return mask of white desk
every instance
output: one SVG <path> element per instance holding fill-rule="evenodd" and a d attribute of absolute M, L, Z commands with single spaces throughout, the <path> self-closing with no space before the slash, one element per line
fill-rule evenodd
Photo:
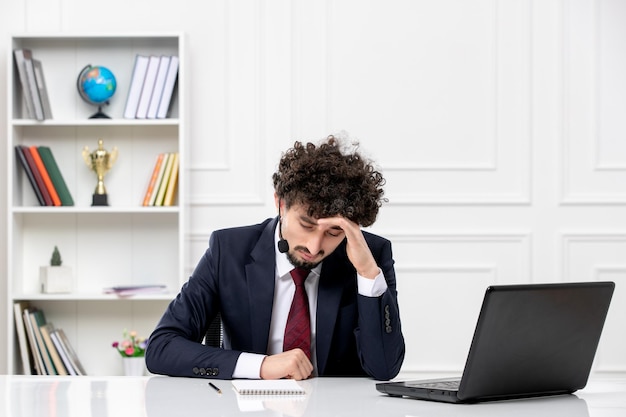
<path fill-rule="evenodd" d="M 614 417 L 626 415 L 626 378 L 592 379 L 584 390 L 579 391 L 574 395 L 463 405 L 444 404 L 384 396 L 375 390 L 375 382 L 365 378 L 318 378 L 302 382 L 308 394 L 299 400 L 269 397 L 241 400 L 231 388 L 231 381 L 212 381 L 224 391 L 221 395 L 209 386 L 207 380 L 191 378 L 147 377 L 66 377 L 0 376 L 0 415 L 15 417 L 47 416 L 70 417 L 150 417 L 199 416 L 298 417 L 303 416 L 382 417 L 432 416 L 521 417 Z"/>

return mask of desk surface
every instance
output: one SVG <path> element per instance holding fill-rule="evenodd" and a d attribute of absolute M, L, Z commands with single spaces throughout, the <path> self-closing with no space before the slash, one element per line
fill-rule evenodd
<path fill-rule="evenodd" d="M 375 389 L 375 382 L 366 378 L 317 378 L 301 382 L 308 394 L 298 399 L 272 397 L 242 399 L 232 390 L 230 381 L 212 381 L 224 391 L 221 395 L 209 386 L 207 380 L 191 378 L 174 378 L 158 376 L 144 377 L 72 377 L 0 376 L 0 415 L 16 417 L 45 416 L 116 417 L 233 416 L 265 417 L 345 416 L 366 417 L 447 416 L 506 417 L 610 417 L 626 415 L 626 378 L 593 378 L 586 388 L 572 395 L 466 405 L 443 404 L 402 398 L 394 398 L 378 393 Z"/>

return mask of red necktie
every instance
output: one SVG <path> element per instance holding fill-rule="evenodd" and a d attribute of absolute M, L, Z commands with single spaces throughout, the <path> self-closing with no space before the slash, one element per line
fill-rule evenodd
<path fill-rule="evenodd" d="M 308 357 L 311 358 L 311 341 L 310 318 L 308 298 L 304 286 L 304 282 L 308 275 L 309 271 L 302 268 L 294 268 L 291 273 L 296 289 L 287 321 L 284 338 L 283 351 L 287 351 L 296 348 L 301 348 Z"/>

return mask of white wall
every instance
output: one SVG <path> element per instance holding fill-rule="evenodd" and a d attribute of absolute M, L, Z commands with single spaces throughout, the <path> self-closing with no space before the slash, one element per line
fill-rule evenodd
<path fill-rule="evenodd" d="M 599 280 L 614 280 L 618 285 L 595 365 L 596 372 L 626 371 L 626 157 L 625 126 L 626 94 L 626 2 L 618 0 L 322 0 L 178 0 L 109 0 L 105 12 L 77 0 L 16 0 L 0 5 L 0 79 L 6 79 L 8 36 L 21 32 L 184 31 L 187 35 L 191 84 L 190 145 L 189 272 L 206 246 L 209 234 L 216 228 L 256 222 L 274 214 L 270 177 L 282 150 L 297 140 L 314 140 L 343 129 L 359 139 L 363 148 L 381 164 L 387 179 L 387 203 L 372 230 L 393 239 L 402 314 L 408 349 L 404 370 L 453 372 L 461 370 L 485 287 L 493 283 Z M 0 185 L 1 232 L 6 233 L 6 199 L 3 181 Z M 6 103 L 0 100 L 0 131 L 6 131 Z M 0 146 L 0 161 L 6 161 L 5 148 Z M 0 96 L 6 96 L 6 84 L 0 83 Z M 450 347 L 441 347 L 444 341 L 458 342 Z"/>

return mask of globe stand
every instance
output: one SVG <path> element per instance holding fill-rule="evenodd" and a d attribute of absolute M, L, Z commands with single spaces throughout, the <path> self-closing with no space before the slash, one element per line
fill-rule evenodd
<path fill-rule="evenodd" d="M 102 106 L 98 106 L 98 111 L 88 118 L 91 119 L 111 119 L 111 117 L 105 114 L 102 110 Z M 108 103 L 109 102 L 105 103 L 108 104 Z"/>

